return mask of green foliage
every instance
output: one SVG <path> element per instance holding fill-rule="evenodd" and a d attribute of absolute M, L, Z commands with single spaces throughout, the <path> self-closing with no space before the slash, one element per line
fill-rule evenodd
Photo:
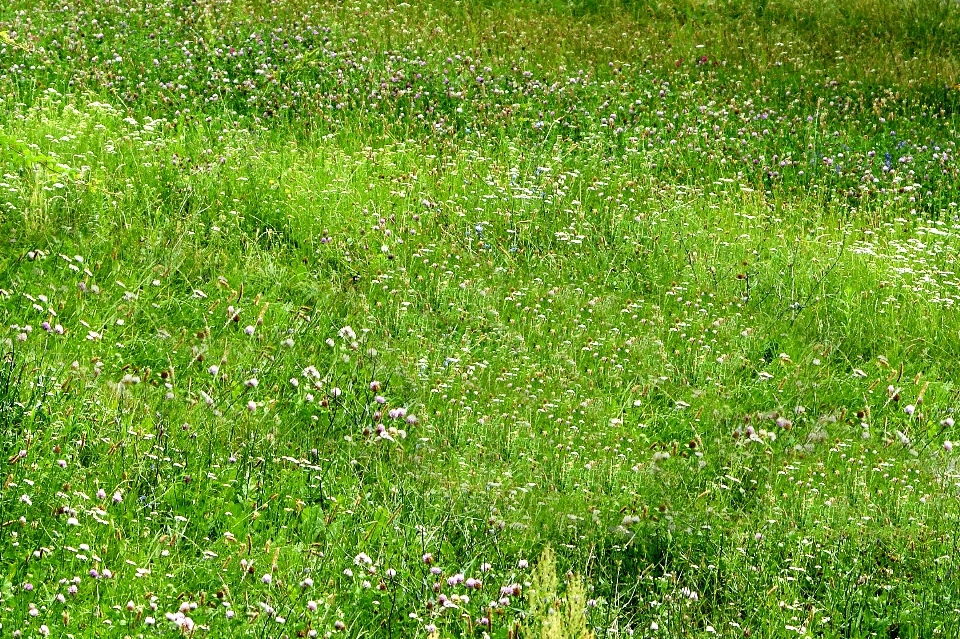
<path fill-rule="evenodd" d="M 956 4 L 919 1 L 487 1 L 395 3 L 234 0 L 73 2 L 13 0 L 0 5 L 0 446 L 6 471 L 0 484 L 0 636 L 494 637 L 939 636 L 958 628 L 956 423 L 960 231 Z"/>

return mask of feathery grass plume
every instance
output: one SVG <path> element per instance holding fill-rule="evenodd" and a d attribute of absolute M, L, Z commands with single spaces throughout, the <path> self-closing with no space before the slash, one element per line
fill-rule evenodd
<path fill-rule="evenodd" d="M 532 574 L 531 587 L 527 595 L 529 615 L 520 635 L 526 639 L 593 639 L 594 635 L 587 627 L 586 610 L 586 591 L 582 578 L 578 575 L 570 579 L 563 596 L 558 595 L 559 581 L 556 569 L 556 558 L 551 546 L 546 546 Z"/>

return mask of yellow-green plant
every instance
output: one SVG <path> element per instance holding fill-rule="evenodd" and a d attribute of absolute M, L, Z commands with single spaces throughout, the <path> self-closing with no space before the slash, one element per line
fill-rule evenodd
<path fill-rule="evenodd" d="M 586 591 L 582 578 L 578 575 L 569 579 L 562 597 L 558 592 L 560 583 L 556 568 L 556 559 L 552 548 L 548 546 L 544 550 L 537 565 L 534 569 L 527 597 L 529 615 L 523 627 L 522 636 L 528 639 L 591 639 L 595 636 L 587 627 L 586 613 Z"/>

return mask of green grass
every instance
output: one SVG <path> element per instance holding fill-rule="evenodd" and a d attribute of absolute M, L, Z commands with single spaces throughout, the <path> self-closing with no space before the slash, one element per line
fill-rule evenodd
<path fill-rule="evenodd" d="M 958 435 L 960 186 L 958 160 L 960 5 L 930 0 L 583 2 L 330 3 L 301 0 L 172 2 L 13 0 L 0 7 L 0 417 L 0 635 L 28 637 L 324 636 L 379 637 L 956 637 L 960 627 Z"/>

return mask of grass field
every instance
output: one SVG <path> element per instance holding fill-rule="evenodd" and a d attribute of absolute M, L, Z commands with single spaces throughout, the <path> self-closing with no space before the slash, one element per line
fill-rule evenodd
<path fill-rule="evenodd" d="M 960 5 L 950 0 L 570 0 L 384 2 L 300 0 L 5 0 L 0 18 L 0 637 L 483 637 L 537 639 L 624 637 L 959 637 L 960 618 L 960 431 L 952 416 L 960 401 L 960 132 Z"/>

